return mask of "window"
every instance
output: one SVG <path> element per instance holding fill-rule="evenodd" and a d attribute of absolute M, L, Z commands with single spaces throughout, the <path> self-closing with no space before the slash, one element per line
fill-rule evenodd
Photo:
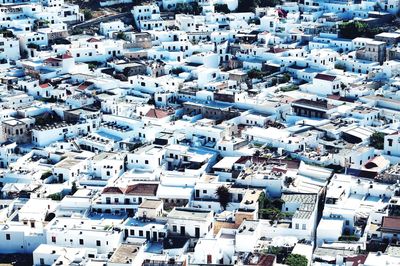
<path fill-rule="evenodd" d="M 101 246 L 101 241 L 100 240 L 96 240 L 96 246 Z"/>
<path fill-rule="evenodd" d="M 299 229 L 299 224 L 296 223 L 295 225 L 295 229 Z"/>
<path fill-rule="evenodd" d="M 56 241 L 56 237 L 54 236 L 52 236 L 52 240 L 51 240 L 54 244 Z"/>
<path fill-rule="evenodd" d="M 141 230 L 139 230 L 139 236 L 143 236 L 143 231 Z"/>
<path fill-rule="evenodd" d="M 306 230 L 306 224 L 302 224 L 302 230 Z"/>
<path fill-rule="evenodd" d="M 11 239 L 10 234 L 6 234 L 6 240 L 10 240 Z"/>
<path fill-rule="evenodd" d="M 177 226 L 175 225 L 173 225 L 172 230 L 173 232 L 177 232 Z"/>
<path fill-rule="evenodd" d="M 135 233 L 135 232 L 132 228 L 130 231 L 130 235 L 134 235 Z"/>
<path fill-rule="evenodd" d="M 147 160 L 145 160 L 145 164 L 149 164 L 149 161 Z"/>
<path fill-rule="evenodd" d="M 388 139 L 388 145 L 391 147 L 393 143 L 393 139 Z"/>
<path fill-rule="evenodd" d="M 80 245 L 84 245 L 84 240 L 83 239 L 79 239 L 79 243 Z"/>

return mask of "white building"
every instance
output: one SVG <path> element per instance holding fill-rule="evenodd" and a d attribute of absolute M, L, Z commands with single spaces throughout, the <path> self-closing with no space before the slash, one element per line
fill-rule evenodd
<path fill-rule="evenodd" d="M 204 237 L 210 232 L 213 227 L 213 211 L 201 209 L 191 208 L 174 208 L 168 215 L 168 229 L 171 234 L 174 235 L 188 236 L 197 238 Z"/>

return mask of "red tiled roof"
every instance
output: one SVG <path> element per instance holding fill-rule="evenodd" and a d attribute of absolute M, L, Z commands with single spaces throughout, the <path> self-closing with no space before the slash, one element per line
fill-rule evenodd
<path fill-rule="evenodd" d="M 81 84 L 76 88 L 80 90 L 85 90 L 88 86 L 85 84 Z"/>
<path fill-rule="evenodd" d="M 285 169 L 280 168 L 276 167 L 273 167 L 272 170 L 272 172 L 276 172 L 285 173 L 288 171 Z"/>
<path fill-rule="evenodd" d="M 145 116 L 147 117 L 154 118 L 163 118 L 169 116 L 171 114 L 170 112 L 158 109 L 153 108 L 151 109 L 147 112 Z"/>
<path fill-rule="evenodd" d="M 67 52 L 66 52 L 63 54 L 58 54 L 54 59 L 58 61 L 61 61 L 65 59 L 73 58 L 73 57 L 68 50 Z"/>
<path fill-rule="evenodd" d="M 324 80 L 327 81 L 332 81 L 336 79 L 336 76 L 326 74 L 322 74 L 320 73 L 316 75 L 315 78 L 318 79 Z"/>
<path fill-rule="evenodd" d="M 45 58 L 44 62 L 59 62 L 62 60 L 58 58 L 55 58 L 51 57 L 46 59 Z"/>
<path fill-rule="evenodd" d="M 282 9 L 278 9 L 277 12 L 279 17 L 281 17 L 286 18 L 287 16 L 287 12 L 286 11 Z"/>
<path fill-rule="evenodd" d="M 349 98 L 343 97 L 339 95 L 328 95 L 327 98 L 330 99 L 341 101 L 348 102 L 353 102 L 355 101 Z"/>
<path fill-rule="evenodd" d="M 66 59 L 73 58 L 73 56 L 68 53 L 66 53 L 61 56 L 62 59 Z"/>
<path fill-rule="evenodd" d="M 383 216 L 382 225 L 382 231 L 400 231 L 400 217 L 388 216 L 384 217 Z"/>
<path fill-rule="evenodd" d="M 123 189 L 122 189 L 118 187 L 107 187 L 103 190 L 102 194 L 122 194 L 124 193 Z"/>
<path fill-rule="evenodd" d="M 351 266 L 357 266 L 363 264 L 364 264 L 365 261 L 367 257 L 366 255 L 356 255 L 358 256 L 350 257 L 346 257 L 345 260 L 347 266 L 349 262 L 352 262 Z"/>
<path fill-rule="evenodd" d="M 48 83 L 46 83 L 38 85 L 42 88 L 46 88 L 50 86 L 49 85 Z"/>
<path fill-rule="evenodd" d="M 328 95 L 327 98 L 335 100 L 340 100 L 342 96 L 338 95 Z"/>
<path fill-rule="evenodd" d="M 279 48 L 269 48 L 271 49 L 267 52 L 272 53 L 280 53 L 285 51 L 285 49 Z"/>
<path fill-rule="evenodd" d="M 77 87 L 78 90 L 84 90 L 88 88 L 90 86 L 94 84 L 91 82 L 86 81 L 84 82 Z"/>
<path fill-rule="evenodd" d="M 275 255 L 267 254 L 269 255 L 261 255 L 257 264 L 255 265 L 260 266 L 273 266 L 275 262 L 275 257 L 276 259 Z"/>
<path fill-rule="evenodd" d="M 126 194 L 144 196 L 156 196 L 157 191 L 158 187 L 158 184 L 137 184 L 133 185 L 130 185 L 126 188 L 125 193 Z"/>
<path fill-rule="evenodd" d="M 93 38 L 90 38 L 86 41 L 89 42 L 100 42 L 100 40 L 92 37 Z"/>

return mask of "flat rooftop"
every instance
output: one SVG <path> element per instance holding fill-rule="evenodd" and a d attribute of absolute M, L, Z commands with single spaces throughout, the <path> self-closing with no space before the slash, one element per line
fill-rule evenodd
<path fill-rule="evenodd" d="M 151 209 L 155 209 L 157 208 L 163 203 L 162 200 L 148 199 L 146 200 L 140 204 L 139 208 Z"/>
<path fill-rule="evenodd" d="M 109 263 L 123 264 L 127 264 L 131 265 L 133 261 L 137 255 L 141 247 L 139 245 L 123 243 L 117 249 L 112 256 L 109 261 Z"/>
<path fill-rule="evenodd" d="M 191 208 L 175 208 L 168 214 L 168 218 L 177 219 L 191 220 L 206 221 L 209 216 L 212 215 L 212 211 L 210 210 Z"/>

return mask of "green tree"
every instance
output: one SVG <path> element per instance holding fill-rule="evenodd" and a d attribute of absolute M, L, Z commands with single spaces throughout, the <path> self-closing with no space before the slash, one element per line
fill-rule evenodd
<path fill-rule="evenodd" d="M 237 11 L 240 12 L 253 12 L 257 6 L 257 5 L 258 0 L 239 0 L 238 2 L 238 6 Z"/>
<path fill-rule="evenodd" d="M 120 32 L 117 33 L 116 38 L 122 40 L 127 40 L 127 37 L 125 33 L 120 31 Z"/>
<path fill-rule="evenodd" d="M 266 74 L 266 73 L 262 71 L 255 68 L 251 69 L 247 72 L 247 74 L 250 79 L 259 79 L 263 78 Z"/>
<path fill-rule="evenodd" d="M 179 67 L 175 68 L 171 70 L 171 73 L 175 75 L 179 75 L 179 74 L 184 72 L 183 68 L 182 67 Z"/>
<path fill-rule="evenodd" d="M 342 64 L 338 62 L 336 62 L 334 66 L 336 69 L 343 70 L 345 71 L 346 69 L 345 65 Z"/>
<path fill-rule="evenodd" d="M 97 64 L 92 62 L 90 63 L 88 63 L 88 68 L 92 71 L 97 68 Z"/>
<path fill-rule="evenodd" d="M 39 50 L 40 46 L 34 43 L 28 43 L 27 46 L 29 48 Z"/>
<path fill-rule="evenodd" d="M 339 25 L 339 35 L 344 38 L 355 39 L 353 38 L 360 37 L 365 37 L 372 38 L 377 34 L 381 33 L 385 29 L 378 27 L 371 27 L 366 23 L 358 21 L 352 21 L 350 22 L 346 22 Z"/>
<path fill-rule="evenodd" d="M 284 248 L 282 247 L 273 246 L 269 246 L 268 249 L 263 251 L 264 254 L 271 254 L 276 255 L 284 253 Z"/>
<path fill-rule="evenodd" d="M 41 176 L 41 180 L 43 180 L 51 176 L 52 174 L 52 172 L 51 171 L 48 171 L 44 172 Z"/>
<path fill-rule="evenodd" d="M 274 208 L 281 209 L 283 204 L 284 204 L 284 201 L 282 199 L 278 198 L 279 199 L 274 199 L 271 203 Z"/>
<path fill-rule="evenodd" d="M 22 51 L 21 52 L 21 58 L 24 59 L 28 58 L 28 51 L 24 50 Z"/>
<path fill-rule="evenodd" d="M 287 187 L 289 187 L 293 182 L 294 181 L 292 177 L 288 176 L 286 176 L 284 181 L 284 185 Z"/>
<path fill-rule="evenodd" d="M 362 36 L 365 34 L 367 28 L 367 24 L 362 22 L 357 21 L 354 21 L 350 22 L 346 22 L 339 25 L 339 33 L 341 37 L 346 38 L 354 39 L 354 38 Z"/>
<path fill-rule="evenodd" d="M 230 14 L 230 11 L 227 4 L 215 4 L 214 7 L 215 8 L 215 12 L 228 14 L 229 12 Z"/>
<path fill-rule="evenodd" d="M 197 2 L 196 2 L 189 3 L 180 3 L 176 4 L 175 12 L 177 13 L 186 14 L 198 15 L 202 12 L 202 8 Z"/>
<path fill-rule="evenodd" d="M 283 200 L 279 198 L 271 200 L 271 199 L 266 196 L 264 192 L 262 193 L 261 193 L 258 199 L 259 209 L 259 218 L 268 219 L 270 219 L 272 224 L 275 220 L 279 220 L 283 218 L 289 214 L 287 213 L 281 212 L 282 206 L 285 202 Z"/>
<path fill-rule="evenodd" d="M 89 20 L 93 18 L 93 16 L 92 11 L 88 9 L 84 9 L 83 12 L 84 18 L 85 20 Z"/>
<path fill-rule="evenodd" d="M 274 246 L 269 246 L 268 249 L 263 250 L 262 253 L 267 255 L 268 254 L 272 254 L 276 256 L 277 260 L 278 263 L 282 263 L 284 258 L 286 258 L 288 253 L 288 249 L 284 247 Z"/>
<path fill-rule="evenodd" d="M 279 78 L 279 82 L 282 83 L 286 83 L 290 81 L 291 77 L 292 76 L 288 73 L 284 73 L 282 76 L 282 77 Z"/>
<path fill-rule="evenodd" d="M 240 12 L 253 12 L 257 6 L 264 7 L 274 7 L 277 5 L 283 4 L 281 3 L 284 1 L 280 0 L 239 0 L 238 2 L 238 6 L 237 11 Z"/>
<path fill-rule="evenodd" d="M 73 195 L 78 189 L 75 180 L 73 183 L 72 181 L 71 193 L 69 194 Z"/>
<path fill-rule="evenodd" d="M 217 197 L 221 207 L 224 210 L 226 210 L 226 208 L 228 205 L 230 201 L 230 196 L 229 189 L 226 187 L 222 185 L 218 187 L 215 193 Z"/>
<path fill-rule="evenodd" d="M 306 266 L 308 265 L 308 261 L 306 257 L 302 255 L 296 254 L 291 254 L 286 258 L 285 263 L 286 264 L 290 266 Z"/>
<path fill-rule="evenodd" d="M 63 197 L 61 193 L 55 193 L 50 195 L 49 194 L 48 198 L 52 198 L 51 199 L 56 201 L 60 201 Z"/>
<path fill-rule="evenodd" d="M 266 196 L 264 192 L 262 192 L 259 197 L 258 201 L 259 205 L 259 209 L 263 209 L 264 208 L 271 203 L 270 202 L 270 201 Z"/>
<path fill-rule="evenodd" d="M 83 33 L 83 29 L 76 27 L 71 30 L 71 35 L 78 35 Z"/>
<path fill-rule="evenodd" d="M 343 235 L 341 236 L 340 236 L 338 240 L 341 241 L 347 241 L 349 242 L 354 241 L 358 241 L 359 239 L 360 238 L 355 235 Z"/>
<path fill-rule="evenodd" d="M 274 6 L 282 4 L 282 0 L 258 0 L 258 5 L 261 7 L 276 7 Z"/>
<path fill-rule="evenodd" d="M 377 149 L 381 149 L 380 150 L 384 148 L 384 140 L 385 134 L 381 132 L 376 132 L 372 134 L 370 138 L 370 146 L 371 146 Z"/>
<path fill-rule="evenodd" d="M 284 87 L 281 88 L 281 91 L 284 92 L 294 91 L 299 89 L 299 86 L 297 85 L 291 84 L 293 85 L 291 85 Z"/>
<path fill-rule="evenodd" d="M 0 30 L 0 34 L 1 34 L 5 37 L 12 38 L 10 37 L 15 37 L 15 36 L 12 31 L 8 30 L 4 28 Z"/>

